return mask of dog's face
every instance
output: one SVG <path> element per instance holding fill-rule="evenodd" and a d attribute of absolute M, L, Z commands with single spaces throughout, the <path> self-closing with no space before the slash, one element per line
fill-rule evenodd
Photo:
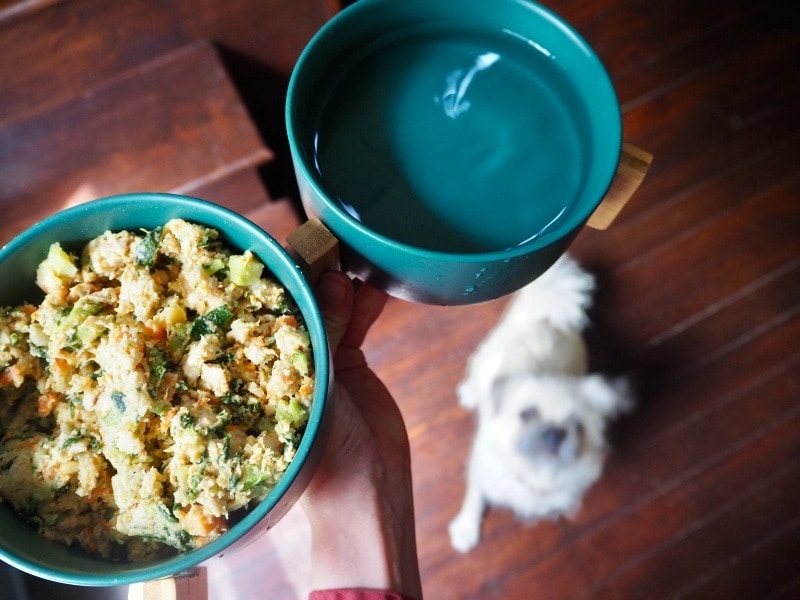
<path fill-rule="evenodd" d="M 575 377 L 527 375 L 512 378 L 498 383 L 493 392 L 494 410 L 490 425 L 493 443 L 502 459 L 519 476 L 529 478 L 531 485 L 541 486 L 543 490 L 551 486 L 568 485 L 575 479 L 596 477 L 606 451 L 605 426 L 608 418 L 628 408 L 630 401 L 626 390 L 599 376 Z"/>

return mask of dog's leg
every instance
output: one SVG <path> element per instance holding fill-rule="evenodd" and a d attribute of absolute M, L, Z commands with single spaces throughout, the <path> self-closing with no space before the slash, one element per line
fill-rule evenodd
<path fill-rule="evenodd" d="M 468 476 L 467 481 L 467 488 L 462 506 L 459 512 L 449 525 L 449 531 L 452 547 L 459 552 L 465 553 L 476 546 L 480 538 L 481 523 L 486 506 L 483 495 L 478 484 L 473 478 Z"/>

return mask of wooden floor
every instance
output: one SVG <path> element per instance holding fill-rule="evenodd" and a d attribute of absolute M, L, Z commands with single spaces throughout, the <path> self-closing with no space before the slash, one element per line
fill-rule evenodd
<path fill-rule="evenodd" d="M 472 416 L 458 406 L 454 392 L 469 354 L 500 315 L 506 300 L 468 307 L 442 308 L 391 301 L 367 342 L 368 356 L 402 406 L 411 436 L 419 549 L 425 595 L 431 599 L 800 599 L 800 117 L 800 19 L 795 1 L 689 0 L 547 0 L 547 4 L 575 25 L 602 57 L 617 88 L 623 111 L 625 139 L 655 154 L 647 181 L 609 231 L 584 230 L 570 252 L 596 275 L 600 284 L 589 335 L 593 367 L 601 372 L 632 375 L 638 386 L 638 409 L 613 428 L 613 449 L 602 480 L 588 493 L 576 519 L 528 525 L 497 509 L 486 515 L 480 547 L 463 556 L 450 548 L 446 527 L 462 500 L 464 464 L 474 426 Z M 247 213 L 280 238 L 298 222 L 290 200 L 270 200 L 294 194 L 282 133 L 281 89 L 298 49 L 328 15 L 329 3 L 307 1 L 199 3 L 222 17 L 202 19 L 177 0 L 152 4 L 177 7 L 155 20 L 165 54 L 192 42 L 208 52 L 200 37 L 218 43 L 222 72 L 229 75 L 264 145 L 250 139 L 237 155 L 249 167 L 229 180 L 227 171 L 211 164 L 212 178 L 187 173 L 186 182 L 168 181 L 164 189 L 198 189 Z M 61 207 L 63 189 L 51 182 L 38 191 L 37 156 L 47 156 L 49 169 L 77 184 L 71 173 L 103 175 L 74 156 L 43 147 L 54 139 L 41 128 L 70 130 L 70 123 L 57 121 L 55 100 L 37 113 L 25 102 L 25 89 L 42 96 L 41 78 L 19 83 L 13 94 L 0 99 L 0 157 L 6 162 L 19 147 L 28 152 L 26 162 L 15 157 L 14 190 L 0 178 L 0 232 L 14 233 L 41 214 Z M 210 563 L 211 598 L 232 600 L 303 598 L 308 589 L 308 532 L 301 511 L 295 511 L 252 547 Z M 65 90 L 63 114 L 92 121 L 80 90 Z M 241 16 L 262 11 L 269 4 L 272 58 L 258 39 L 258 21 Z M 95 0 L 48 1 L 40 11 L 65 10 L 64 5 L 100 6 Z M 98 98 L 124 106 L 128 96 L 110 91 Z M 147 153 L 148 162 L 174 156 L 169 147 Z M 202 115 L 231 100 L 228 88 L 211 86 L 222 100 Z M 153 5 L 132 0 L 123 4 L 131 11 Z M 115 163 L 108 160 L 103 174 L 114 173 Z M 26 139 L 38 140 L 35 149 L 20 143 Z M 189 138 L 202 146 L 214 139 Z M 185 144 L 188 133 L 171 138 Z M 156 51 L 141 43 L 137 52 Z"/>

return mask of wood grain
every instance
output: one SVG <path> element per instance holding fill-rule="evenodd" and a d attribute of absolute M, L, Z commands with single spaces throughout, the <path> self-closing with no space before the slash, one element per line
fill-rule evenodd
<path fill-rule="evenodd" d="M 598 289 L 587 335 L 594 370 L 630 376 L 637 386 L 638 409 L 613 427 L 611 453 L 602 479 L 588 493 L 575 519 L 522 524 L 500 508 L 487 512 L 480 546 L 465 556 L 451 550 L 446 528 L 462 501 L 465 461 L 474 427 L 473 417 L 456 404 L 455 390 L 471 352 L 498 319 L 508 299 L 473 306 L 442 308 L 391 300 L 366 342 L 366 355 L 399 401 L 411 438 L 419 552 L 426 598 L 437 599 L 788 599 L 800 596 L 797 558 L 800 554 L 800 336 L 800 119 L 796 105 L 800 92 L 800 24 L 797 3 L 782 0 L 717 2 L 710 0 L 544 0 L 583 34 L 609 69 L 622 105 L 625 139 L 655 156 L 645 182 L 607 231 L 583 230 L 569 251 L 598 277 Z M 55 193 L 35 200 L 32 191 L 48 180 L 52 190 L 74 188 L 80 172 L 101 179 L 135 164 L 89 153 L 69 153 L 70 137 L 53 135 L 81 116 L 84 130 L 102 134 L 112 114 L 127 115 L 118 131 L 136 141 L 147 136 L 126 106 L 147 106 L 155 79 L 107 97 L 96 115 L 83 104 L 112 88 L 128 70 L 168 57 L 197 38 L 207 37 L 221 48 L 222 65 L 264 144 L 276 155 L 268 165 L 235 177 L 210 178 L 196 190 L 247 215 L 282 242 L 301 222 L 282 130 L 286 79 L 299 50 L 331 11 L 332 3 L 307 0 L 100 3 L 96 0 L 62 0 L 0 22 L 0 78 L 9 91 L 0 101 L 0 144 L 15 144 L 0 160 L 4 236 L 23 227 L 39 214 L 59 208 Z M 248 548 L 208 564 L 209 597 L 236 600 L 305 598 L 309 588 L 308 527 L 301 510 L 293 509 L 286 519 Z M 198 138 L 214 92 L 190 95 L 174 92 L 178 109 L 162 120 L 161 149 L 147 155 L 182 173 L 181 150 L 189 140 L 236 148 L 234 137 L 216 129 Z M 207 66 L 189 61 L 173 81 L 203 80 Z M 115 29 L 119 44 L 104 30 L 89 26 L 89 16 Z M 19 46 L 40 27 L 39 49 Z M 213 164 L 198 160 L 199 179 L 215 171 Z M 58 40 L 65 53 L 49 56 L 44 49 Z M 148 173 L 148 160 L 135 170 Z M 142 36 L 153 44 L 132 43 Z"/>
<path fill-rule="evenodd" d="M 257 167 L 270 159 L 271 155 L 248 116 L 213 47 L 205 42 L 194 42 L 121 74 L 50 110 L 10 124 L 0 130 L 0 201 L 6 218 L 0 226 L 0 241 L 5 242 L 20 228 L 32 224 L 53 210 L 105 195 L 144 191 L 190 192 L 238 170 Z"/>

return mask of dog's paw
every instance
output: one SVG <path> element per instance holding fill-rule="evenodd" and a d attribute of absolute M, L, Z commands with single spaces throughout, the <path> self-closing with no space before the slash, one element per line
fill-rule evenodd
<path fill-rule="evenodd" d="M 471 550 L 478 544 L 480 537 L 480 519 L 476 520 L 470 515 L 466 514 L 462 511 L 453 519 L 449 525 L 449 533 L 452 547 L 457 551 L 461 553 L 465 553 Z"/>

